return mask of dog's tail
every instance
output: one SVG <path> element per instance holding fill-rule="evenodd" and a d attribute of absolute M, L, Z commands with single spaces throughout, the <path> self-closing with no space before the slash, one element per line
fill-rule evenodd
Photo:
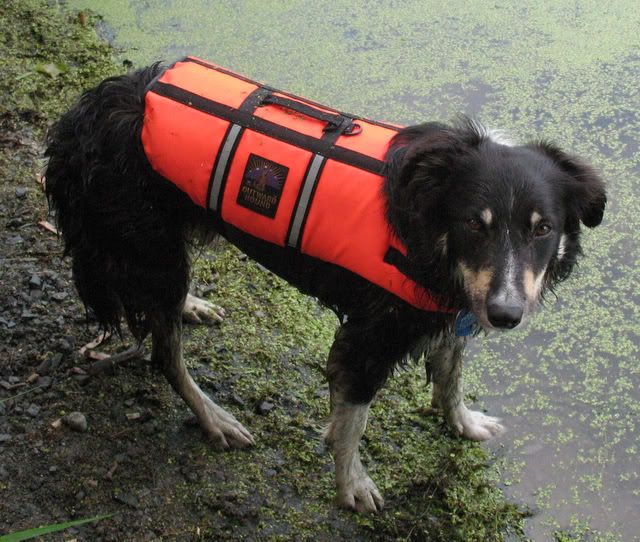
<path fill-rule="evenodd" d="M 185 233 L 191 207 L 185 195 L 152 171 L 147 163 L 140 139 L 144 113 L 144 94 L 146 85 L 161 72 L 161 66 L 156 65 L 127 75 L 107 79 L 97 87 L 86 92 L 49 132 L 47 139 L 46 194 L 64 241 L 66 254 L 72 256 L 74 280 L 81 298 L 105 330 L 119 332 L 121 317 L 125 316 L 131 330 L 139 340 L 147 334 L 146 317 L 151 310 L 165 310 L 178 308 L 188 289 L 189 264 Z"/>

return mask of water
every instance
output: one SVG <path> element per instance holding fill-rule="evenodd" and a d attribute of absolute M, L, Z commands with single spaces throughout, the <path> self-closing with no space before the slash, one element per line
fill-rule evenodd
<path fill-rule="evenodd" d="M 549 539 L 555 529 L 573 527 L 582 522 L 624 540 L 635 540 L 640 529 L 640 481 L 638 423 L 640 416 L 640 343 L 639 186 L 640 36 L 640 13 L 635 2 L 623 0 L 603 6 L 599 1 L 541 3 L 535 2 L 364 2 L 272 1 L 220 2 L 166 0 L 157 2 L 69 0 L 70 8 L 92 8 L 105 16 L 105 28 L 112 32 L 121 57 L 139 65 L 193 53 L 255 78 L 348 111 L 399 123 L 449 119 L 459 112 L 471 114 L 522 139 L 548 138 L 588 159 L 601 170 L 609 185 L 610 201 L 603 226 L 585 235 L 585 258 L 573 278 L 559 289 L 559 302 L 551 299 L 525 331 L 496 335 L 471 345 L 467 374 L 467 389 L 489 412 L 503 417 L 510 432 L 490 446 L 513 466 L 504 475 L 507 494 L 538 512 L 527 523 L 527 533 L 536 540 Z"/>

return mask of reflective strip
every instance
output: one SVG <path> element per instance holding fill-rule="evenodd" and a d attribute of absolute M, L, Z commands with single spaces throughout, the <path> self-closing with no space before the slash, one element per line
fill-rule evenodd
<path fill-rule="evenodd" d="M 326 157 L 316 154 L 312 161 L 307 174 L 304 180 L 299 199 L 291 225 L 289 237 L 286 243 L 291 247 L 297 248 L 302 231 L 302 227 L 304 222 L 318 176 L 321 167 Z"/>
<path fill-rule="evenodd" d="M 230 129 L 221 151 L 219 155 L 210 190 L 209 203 L 209 209 L 213 211 L 217 211 L 219 198 L 223 183 L 227 166 L 232 155 L 232 151 L 239 135 L 243 128 L 235 123 Z"/>

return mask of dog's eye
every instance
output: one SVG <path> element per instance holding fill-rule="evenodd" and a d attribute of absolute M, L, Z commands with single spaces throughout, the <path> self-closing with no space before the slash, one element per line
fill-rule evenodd
<path fill-rule="evenodd" d="M 535 226 L 534 232 L 534 236 L 537 237 L 542 237 L 546 236 L 552 231 L 552 227 L 549 224 L 545 223 L 540 223 Z"/>
<path fill-rule="evenodd" d="M 472 219 L 467 220 L 467 225 L 472 231 L 477 232 L 481 231 L 482 227 L 482 223 L 478 220 L 474 218 L 470 218 Z"/>

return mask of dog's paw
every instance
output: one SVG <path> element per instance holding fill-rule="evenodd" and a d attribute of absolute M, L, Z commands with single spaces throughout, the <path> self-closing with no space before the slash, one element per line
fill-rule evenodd
<path fill-rule="evenodd" d="M 223 308 L 197 297 L 188 294 L 184 305 L 182 315 L 184 320 L 189 323 L 196 324 L 206 324 L 210 325 L 222 322 L 225 312 Z"/>
<path fill-rule="evenodd" d="M 207 401 L 206 410 L 204 417 L 200 418 L 200 423 L 203 429 L 207 434 L 213 445 L 219 450 L 223 450 L 244 448 L 256 444 L 250 432 L 231 414 L 211 401 Z"/>
<path fill-rule="evenodd" d="M 354 510 L 359 513 L 376 513 L 381 511 L 384 505 L 384 501 L 375 484 L 365 472 L 350 480 L 338 489 L 338 498 L 340 506 L 349 509 Z"/>
<path fill-rule="evenodd" d="M 455 427 L 461 435 L 472 440 L 479 441 L 484 441 L 499 435 L 505 431 L 505 427 L 501 425 L 500 419 L 486 415 L 480 412 L 470 410 L 465 407 L 456 413 L 454 420 Z"/>

